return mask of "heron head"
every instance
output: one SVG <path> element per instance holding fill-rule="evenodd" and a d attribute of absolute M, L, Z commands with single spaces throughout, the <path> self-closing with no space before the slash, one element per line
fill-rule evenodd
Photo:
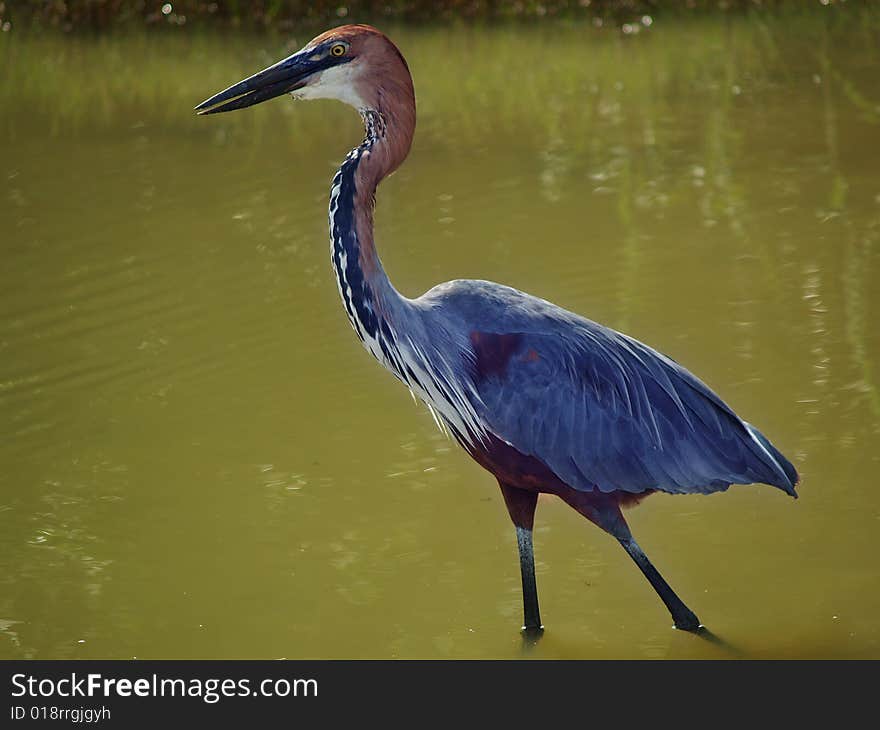
<path fill-rule="evenodd" d="M 316 37 L 300 50 L 287 58 L 229 87 L 198 105 L 195 110 L 200 114 L 211 114 L 245 108 L 287 93 L 298 99 L 337 99 L 360 110 L 379 109 L 384 96 L 402 93 L 413 99 L 412 82 L 404 59 L 394 44 L 380 31 L 366 25 L 346 25 L 328 31 Z"/>

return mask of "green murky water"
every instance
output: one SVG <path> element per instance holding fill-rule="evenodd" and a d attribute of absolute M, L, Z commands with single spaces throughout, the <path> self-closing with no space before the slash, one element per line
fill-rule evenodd
<path fill-rule="evenodd" d="M 196 119 L 193 104 L 284 54 L 286 39 L 205 37 L 30 38 L 8 33 L 0 45 L 0 657 L 519 657 L 521 608 L 515 538 L 495 483 L 435 429 L 429 415 L 361 349 L 345 320 L 329 268 L 325 205 L 334 166 L 360 137 L 359 119 L 339 104 L 277 102 L 233 115 Z M 589 27 L 395 32 L 415 76 L 421 119 L 411 159 L 379 192 L 378 237 L 384 262 L 398 288 L 412 296 L 446 278 L 481 277 L 512 284 L 639 337 L 689 366 L 793 459 L 804 477 L 797 503 L 769 487 L 740 487 L 713 497 L 655 495 L 628 515 L 636 537 L 681 596 L 730 648 L 671 630 L 665 609 L 616 543 L 554 499 L 540 504 L 535 538 L 546 635 L 532 657 L 880 657 L 880 484 L 880 328 L 880 43 L 878 19 L 815 15 L 807 18 L 656 23 L 636 34 Z"/>

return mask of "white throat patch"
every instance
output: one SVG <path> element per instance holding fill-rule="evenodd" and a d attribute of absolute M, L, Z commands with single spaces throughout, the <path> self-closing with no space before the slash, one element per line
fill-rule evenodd
<path fill-rule="evenodd" d="M 329 68 L 315 75 L 308 85 L 291 93 L 292 98 L 309 100 L 318 99 L 336 99 L 357 109 L 365 108 L 366 104 L 357 92 L 356 80 L 361 70 L 357 60 L 352 62 Z"/>

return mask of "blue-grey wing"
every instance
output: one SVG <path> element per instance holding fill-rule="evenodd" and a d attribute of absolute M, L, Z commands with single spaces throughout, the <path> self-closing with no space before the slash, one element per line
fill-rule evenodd
<path fill-rule="evenodd" d="M 472 374 L 482 416 L 490 431 L 524 454 L 538 458 L 569 486 L 581 490 L 621 491 L 633 493 L 656 489 L 673 493 L 710 492 L 726 489 L 730 484 L 765 483 L 777 486 L 795 497 L 796 470 L 762 434 L 741 419 L 703 383 L 678 364 L 639 342 L 585 320 L 582 326 L 567 322 L 563 332 L 471 332 Z"/>

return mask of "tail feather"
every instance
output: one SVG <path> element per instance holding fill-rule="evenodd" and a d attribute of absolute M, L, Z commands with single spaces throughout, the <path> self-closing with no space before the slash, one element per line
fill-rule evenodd
<path fill-rule="evenodd" d="M 799 476 L 795 468 L 787 458 L 777 449 L 771 443 L 764 435 L 750 424 L 745 423 L 747 430 L 768 457 L 763 459 L 767 464 L 777 475 L 777 479 L 767 482 L 778 487 L 793 497 L 797 498 L 795 487 L 799 481 Z"/>

